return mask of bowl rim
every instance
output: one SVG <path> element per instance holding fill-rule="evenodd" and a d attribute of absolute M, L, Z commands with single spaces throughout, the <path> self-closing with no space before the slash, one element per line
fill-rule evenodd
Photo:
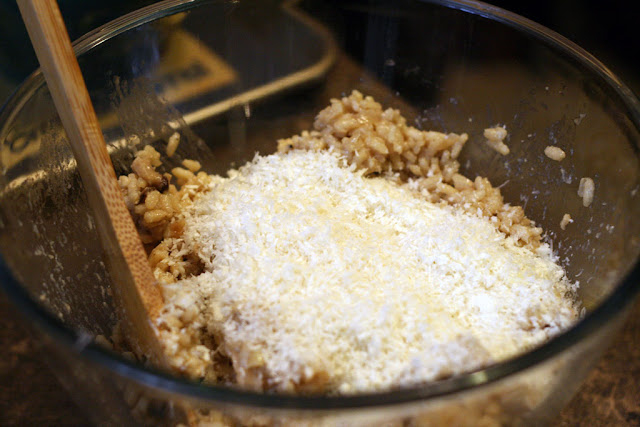
<path fill-rule="evenodd" d="M 620 281 L 620 285 L 597 307 L 568 330 L 531 351 L 480 370 L 427 384 L 389 391 L 359 394 L 351 396 L 303 396 L 260 393 L 198 383 L 131 362 L 89 341 L 87 335 L 66 328 L 62 322 L 36 303 L 14 278 L 0 253 L 0 287 L 25 316 L 56 342 L 92 362 L 127 379 L 160 392 L 179 394 L 185 398 L 262 408 L 308 410 L 360 409 L 411 403 L 429 398 L 437 398 L 482 387 L 538 365 L 580 342 L 600 329 L 628 307 L 640 291 L 640 257 Z M 625 104 L 634 125 L 640 129 L 640 103 L 631 90 L 596 58 L 566 38 L 528 19 L 500 8 L 475 0 L 416 0 L 425 3 L 430 3 L 484 17 L 524 31 L 552 47 L 562 50 L 605 80 Z M 236 1 L 232 0 L 165 0 L 122 16 L 86 34 L 74 42 L 75 53 L 80 55 L 124 32 L 157 19 L 194 8 L 204 3 Z M 37 69 L 18 88 L 0 110 L 0 124 L 9 123 L 29 97 L 42 83 L 41 73 Z M 3 129 L 0 127 L 0 141 L 4 140 Z M 634 150 L 640 152 L 637 141 Z"/>

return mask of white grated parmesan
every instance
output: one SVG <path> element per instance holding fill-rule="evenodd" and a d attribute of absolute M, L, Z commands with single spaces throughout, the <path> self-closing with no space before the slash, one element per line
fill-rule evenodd
<path fill-rule="evenodd" d="M 306 384 L 316 385 L 316 391 L 341 394 L 377 390 L 427 381 L 470 370 L 514 355 L 544 341 L 571 325 L 578 317 L 577 304 L 569 297 L 575 290 L 553 258 L 549 245 L 543 244 L 535 251 L 517 246 L 514 239 L 498 232 L 489 220 L 425 201 L 409 184 L 401 186 L 384 178 L 366 178 L 332 152 L 297 151 L 260 157 L 236 171 L 230 171 L 229 178 L 213 177 L 210 187 L 185 214 L 184 245 L 198 254 L 205 264 L 205 273 L 172 284 L 190 295 L 188 304 L 196 303 L 202 323 L 217 340 L 220 351 L 231 358 L 239 386 L 286 391 L 299 390 Z"/>

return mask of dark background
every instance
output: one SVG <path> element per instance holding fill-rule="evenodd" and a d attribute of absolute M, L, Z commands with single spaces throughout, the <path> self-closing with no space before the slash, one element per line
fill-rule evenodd
<path fill-rule="evenodd" d="M 632 2 L 621 0 L 598 1 L 594 0 L 542 0 L 532 1 L 496 0 L 491 3 L 540 23 L 573 41 L 592 54 L 611 69 L 616 74 L 635 92 L 636 96 L 640 96 L 640 38 L 638 34 L 639 15 Z"/>
<path fill-rule="evenodd" d="M 548 27 L 573 41 L 597 57 L 625 82 L 636 94 L 640 94 L 640 66 L 638 65 L 640 52 L 640 37 L 637 30 L 639 16 L 629 1 L 617 0 L 598 1 L 594 0 L 494 0 L 492 4 L 519 14 Z M 37 67 L 37 63 L 21 20 L 15 0 L 0 0 L 0 103 L 3 103 L 19 83 Z M 108 1 L 58 0 L 72 40 L 116 17 L 155 2 L 149 0 L 112 0 Z"/>

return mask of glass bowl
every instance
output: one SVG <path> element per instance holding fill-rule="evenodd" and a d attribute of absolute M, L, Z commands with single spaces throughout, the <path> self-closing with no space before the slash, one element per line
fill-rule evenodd
<path fill-rule="evenodd" d="M 0 280 L 11 301 L 28 316 L 36 338 L 46 346 L 52 369 L 94 423 L 108 425 L 194 423 L 194 410 L 207 413 L 208 420 L 240 424 L 371 425 L 535 425 L 552 420 L 593 366 L 624 319 L 640 286 L 640 105 L 627 87 L 596 59 L 566 39 L 526 19 L 486 4 L 470 1 L 335 1 L 259 2 L 170 0 L 133 12 L 76 40 L 75 48 L 118 175 L 128 171 L 135 147 L 150 143 L 161 148 L 176 129 L 182 136 L 177 158 L 199 158 L 208 172 L 221 173 L 252 158 L 255 152 L 275 152 L 276 140 L 312 127 L 314 116 L 329 100 L 357 89 L 387 106 L 399 108 L 414 126 L 446 132 L 466 132 L 471 136 L 460 161 L 467 176 L 485 176 L 501 188 L 506 201 L 524 206 L 528 216 L 541 225 L 571 280 L 579 281 L 585 315 L 574 327 L 532 351 L 481 370 L 415 387 L 376 393 L 334 397 L 263 394 L 190 382 L 138 363 L 95 342 L 96 335 L 110 336 L 117 321 L 102 251 L 72 155 L 41 74 L 35 71 L 0 111 L 0 213 Z M 482 129 L 498 124 L 507 125 L 510 156 L 502 157 L 482 143 Z M 595 200 L 586 208 L 576 193 L 582 176 L 595 180 Z M 568 156 L 559 164 L 543 156 L 545 146 L 558 144 Z M 569 212 L 575 221 L 562 231 L 559 220 Z"/>

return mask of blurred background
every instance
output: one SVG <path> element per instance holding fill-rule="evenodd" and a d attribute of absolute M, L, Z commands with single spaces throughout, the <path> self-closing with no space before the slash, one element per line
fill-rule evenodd
<path fill-rule="evenodd" d="M 37 61 L 29 40 L 15 0 L 0 0 L 0 103 L 4 104 L 7 98 L 20 83 L 33 71 L 37 68 Z M 157 2 L 152 0 L 98 0 L 94 1 L 78 0 L 57 0 L 69 32 L 71 40 L 75 40 L 87 32 L 120 16 L 142 7 Z"/>
<path fill-rule="evenodd" d="M 548 27 L 575 42 L 597 57 L 625 82 L 638 95 L 640 91 L 640 58 L 640 39 L 637 35 L 637 14 L 632 11 L 628 2 L 621 0 L 610 0 L 606 2 L 590 0 L 493 0 L 492 4 L 524 16 Z M 37 62 L 21 20 L 15 0 L 0 0 L 0 103 L 4 103 L 7 98 L 13 91 L 37 66 Z M 119 16 L 155 2 L 151 0 L 112 0 L 108 1 L 58 0 L 60 7 L 72 40 L 97 27 Z M 497 46 L 501 42 L 496 40 Z"/>

